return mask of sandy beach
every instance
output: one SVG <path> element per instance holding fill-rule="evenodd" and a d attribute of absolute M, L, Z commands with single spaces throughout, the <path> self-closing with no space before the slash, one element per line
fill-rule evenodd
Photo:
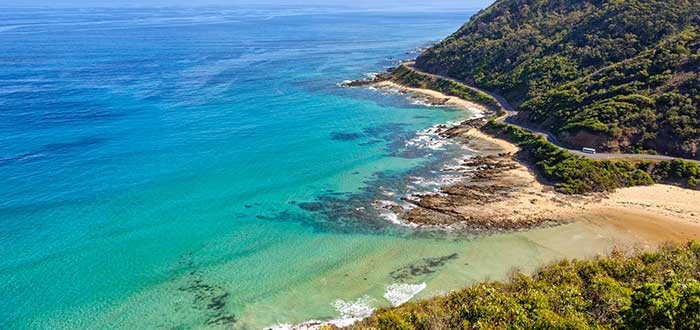
<path fill-rule="evenodd" d="M 618 189 L 614 192 L 575 196 L 562 194 L 538 180 L 533 171 L 514 157 L 520 149 L 515 144 L 485 134 L 470 123 L 466 123 L 451 129 L 444 134 L 459 140 L 471 149 L 480 151 L 485 157 L 465 160 L 463 174 L 470 179 L 465 182 L 442 188 L 439 193 L 423 195 L 407 196 L 404 200 L 412 206 L 398 211 L 400 218 L 411 225 L 465 229 L 473 231 L 490 231 L 517 230 L 580 221 L 602 226 L 610 226 L 638 237 L 641 243 L 682 242 L 692 239 L 700 239 L 700 192 L 667 185 L 658 185 Z M 486 112 L 484 107 L 469 101 L 430 90 L 406 87 L 390 81 L 382 81 L 372 85 L 378 88 L 388 88 L 429 97 L 430 102 L 439 105 L 448 105 Z"/>
<path fill-rule="evenodd" d="M 634 234 L 643 242 L 651 244 L 655 242 L 667 242 L 683 243 L 689 240 L 700 240 L 700 192 L 667 185 L 652 185 L 654 186 L 634 187 L 620 189 L 598 203 L 593 204 L 582 213 L 577 214 L 576 220 L 589 222 L 594 224 L 607 225 Z"/>
<path fill-rule="evenodd" d="M 377 88 L 393 89 L 404 93 L 410 93 L 418 95 L 425 96 L 431 105 L 442 105 L 465 108 L 475 112 L 483 114 L 487 111 L 485 107 L 477 103 L 465 100 L 458 97 L 446 95 L 436 91 L 425 89 L 414 88 L 406 86 L 387 80 L 385 81 L 380 81 L 371 85 Z"/>
<path fill-rule="evenodd" d="M 608 193 L 600 193 L 583 196 L 561 194 L 551 186 L 539 181 L 531 168 L 517 159 L 518 146 L 487 134 L 478 129 L 486 118 L 477 118 L 454 125 L 438 125 L 434 129 L 441 138 L 454 139 L 479 155 L 462 159 L 461 163 L 449 169 L 451 173 L 457 170 L 465 180 L 439 188 L 439 192 L 408 195 L 402 198 L 404 204 L 377 204 L 397 215 L 397 222 L 416 227 L 474 234 L 475 240 L 493 240 L 493 245 L 480 245 L 474 252 L 456 252 L 452 250 L 435 254 L 440 245 L 432 241 L 427 249 L 440 258 L 430 258 L 397 270 L 402 274 L 408 270 L 420 271 L 425 263 L 440 264 L 441 258 L 456 259 L 450 265 L 456 267 L 437 276 L 446 281 L 469 278 L 454 287 L 461 287 L 483 279 L 485 272 L 471 278 L 464 276 L 471 270 L 482 270 L 498 264 L 513 265 L 521 262 L 522 255 L 506 260 L 497 258 L 498 253 L 518 253 L 526 250 L 525 246 L 502 245 L 506 239 L 518 236 L 523 244 L 537 247 L 555 254 L 551 260 L 582 253 L 579 258 L 608 253 L 613 249 L 632 251 L 652 249 L 665 242 L 684 243 L 691 239 L 700 240 L 700 192 L 664 185 L 627 188 Z M 434 91 L 405 87 L 392 82 L 384 81 L 370 85 L 426 97 L 431 104 L 486 110 L 479 105 Z M 287 324 L 270 329 L 332 329 L 366 317 L 362 315 L 356 318 L 330 321 L 310 321 L 294 325 Z M 405 249 L 416 250 L 418 246 L 410 246 L 391 252 L 382 252 L 377 263 L 383 265 L 400 257 Z M 350 277 L 378 276 L 377 266 Z M 305 291 L 289 301 L 297 303 L 308 295 Z M 416 298 L 428 298 L 445 292 L 423 293 Z M 455 240 L 461 248 L 469 246 L 470 240 Z M 482 253 L 495 254 L 485 259 L 473 257 Z M 331 277 L 338 278 L 349 275 L 345 272 Z M 543 259 L 531 264 L 537 268 Z M 536 268 L 519 269 L 527 273 Z"/>

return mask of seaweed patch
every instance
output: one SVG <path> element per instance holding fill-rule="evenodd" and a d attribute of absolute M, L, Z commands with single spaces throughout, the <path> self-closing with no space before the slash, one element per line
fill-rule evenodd
<path fill-rule="evenodd" d="M 436 272 L 437 268 L 443 267 L 445 265 L 450 261 L 458 258 L 458 253 L 454 253 L 446 256 L 424 258 L 415 263 L 404 266 L 395 270 L 390 273 L 391 278 L 398 281 L 404 281 L 418 276 L 427 275 Z"/>
<path fill-rule="evenodd" d="M 338 132 L 335 132 L 331 133 L 331 140 L 340 141 L 350 141 L 359 139 L 363 137 L 363 134 L 357 133 Z"/>
<path fill-rule="evenodd" d="M 237 320 L 234 314 L 227 312 L 226 307 L 230 294 L 223 286 L 206 283 L 200 273 L 196 269 L 190 271 L 188 274 L 191 278 L 185 285 L 178 288 L 179 291 L 188 293 L 193 296 L 193 303 L 192 308 L 204 312 L 206 317 L 204 323 L 207 325 L 219 325 L 229 327 L 235 324 Z M 182 264 L 190 269 L 195 266 L 192 260 Z"/>

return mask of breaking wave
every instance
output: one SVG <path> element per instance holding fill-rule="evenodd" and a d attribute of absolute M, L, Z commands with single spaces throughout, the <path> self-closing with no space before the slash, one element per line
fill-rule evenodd
<path fill-rule="evenodd" d="M 407 302 L 417 294 L 426 288 L 426 283 L 414 284 L 408 284 L 398 283 L 387 286 L 384 298 L 390 302 L 392 306 L 396 307 L 403 304 Z"/>

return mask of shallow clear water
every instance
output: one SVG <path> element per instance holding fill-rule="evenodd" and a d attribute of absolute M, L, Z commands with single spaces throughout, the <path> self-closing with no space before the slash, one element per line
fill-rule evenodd
<path fill-rule="evenodd" d="M 394 199 L 419 176 L 429 178 L 448 159 L 472 153 L 453 145 L 434 149 L 405 146 L 418 132 L 435 124 L 470 117 L 469 111 L 417 106 L 407 96 L 365 89 L 339 88 L 336 83 L 390 67 L 393 60 L 415 56 L 414 49 L 442 38 L 458 28 L 472 13 L 341 12 L 332 8 L 244 8 L 240 9 L 4 10 L 0 15 L 0 272 L 0 329 L 185 329 L 260 328 L 267 325 L 353 316 L 348 307 L 389 305 L 391 299 L 384 298 L 390 284 L 427 284 L 417 297 L 427 297 L 478 280 L 504 276 L 514 267 L 530 269 L 548 260 L 566 256 L 585 256 L 606 250 L 616 240 L 593 227 L 571 225 L 520 233 L 468 238 L 414 231 L 394 225 L 368 204 L 377 199 Z M 587 240 L 587 245 L 572 245 L 571 240 Z M 423 270 L 413 273 L 411 264 Z"/>

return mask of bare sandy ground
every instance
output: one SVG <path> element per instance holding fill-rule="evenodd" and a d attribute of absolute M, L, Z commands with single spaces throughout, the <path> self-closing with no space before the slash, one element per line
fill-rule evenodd
<path fill-rule="evenodd" d="M 526 166 L 522 165 L 506 172 L 505 176 L 524 183 L 511 197 L 491 204 L 484 212 L 493 216 L 508 218 L 518 221 L 537 218 L 565 219 L 575 221 L 584 221 L 603 226 L 610 226 L 637 236 L 644 242 L 655 243 L 668 241 L 677 242 L 684 242 L 690 239 L 700 240 L 700 192 L 669 185 L 658 185 L 623 188 L 610 193 L 579 197 L 562 195 L 537 181 L 533 173 Z M 502 140 L 491 137 L 477 130 L 470 130 L 467 136 L 499 145 L 504 152 L 513 153 L 519 149 L 514 145 Z M 470 206 L 462 206 L 463 211 L 474 212 L 478 210 L 470 210 Z"/>
<path fill-rule="evenodd" d="M 510 171 L 510 175 L 528 183 L 528 188 L 522 190 L 511 200 L 501 202 L 493 206 L 503 210 L 501 213 L 518 217 L 549 217 L 579 221 L 586 221 L 594 224 L 611 226 L 638 236 L 641 240 L 649 243 L 670 241 L 680 243 L 690 240 L 700 240 L 700 191 L 686 189 L 675 186 L 659 184 L 654 185 L 623 188 L 607 194 L 598 194 L 584 197 L 564 196 L 539 183 L 530 170 L 522 166 Z M 505 152 L 516 154 L 518 147 L 506 141 L 489 136 L 478 130 L 473 129 L 465 134 L 472 138 L 497 145 Z"/>
<path fill-rule="evenodd" d="M 501 150 L 498 151 L 505 153 L 514 154 L 519 151 L 519 147 L 507 141 L 493 137 L 484 133 L 479 130 L 475 129 L 469 129 L 461 135 L 468 138 L 467 143 L 473 140 L 482 142 L 482 147 L 477 146 L 476 148 L 481 148 L 482 150 L 490 144 L 495 146 Z"/>
<path fill-rule="evenodd" d="M 620 189 L 598 203 L 592 205 L 583 212 L 576 215 L 576 220 L 589 222 L 593 224 L 604 226 L 611 226 L 618 230 L 624 231 L 636 236 L 642 241 L 650 244 L 667 241 L 681 243 L 691 240 L 700 241 L 700 192 L 667 185 L 655 185 L 653 186 L 635 187 Z"/>
<path fill-rule="evenodd" d="M 614 229 L 628 232 L 643 242 L 656 243 L 668 241 L 683 242 L 692 239 L 700 240 L 700 192 L 667 185 L 659 185 L 625 188 L 610 193 L 585 196 L 570 196 L 556 192 L 553 188 L 538 181 L 531 169 L 512 159 L 520 149 L 512 143 L 487 135 L 479 130 L 466 126 L 450 133 L 455 136 L 460 137 L 470 148 L 491 154 L 491 158 L 480 161 L 479 167 L 487 170 L 469 174 L 477 184 L 470 186 L 456 186 L 444 188 L 443 193 L 430 196 L 413 196 L 412 201 L 417 207 L 407 211 L 401 218 L 413 224 L 432 226 L 451 226 L 459 222 L 468 224 L 472 222 L 478 229 L 511 229 L 526 228 L 552 222 L 584 221 L 597 226 L 606 226 Z M 485 113 L 486 109 L 479 104 L 431 90 L 407 87 L 390 81 L 383 81 L 373 84 L 378 88 L 390 88 L 404 92 L 426 96 L 431 103 L 461 107 Z"/>
<path fill-rule="evenodd" d="M 513 155 L 519 150 L 517 146 L 506 141 L 494 138 L 472 128 L 457 133 L 470 148 L 486 153 L 487 157 L 465 160 L 465 168 L 474 168 L 463 173 L 469 179 L 465 182 L 442 188 L 440 193 L 416 196 L 406 199 L 415 206 L 400 217 L 413 224 L 428 226 L 444 226 L 457 227 L 475 231 L 492 231 L 525 229 L 548 224 L 568 223 L 576 212 L 583 212 L 586 205 L 603 198 L 597 195 L 584 197 L 564 195 L 539 182 L 529 168 L 513 159 Z"/>
<path fill-rule="evenodd" d="M 410 93 L 420 95 L 427 97 L 432 104 L 441 105 L 447 105 L 457 107 L 465 108 L 476 112 L 483 113 L 487 111 L 485 107 L 479 104 L 456 97 L 443 94 L 439 92 L 427 89 L 412 88 L 407 86 L 401 85 L 391 81 L 383 81 L 373 84 L 374 87 L 379 88 L 395 89 L 405 93 Z"/>

